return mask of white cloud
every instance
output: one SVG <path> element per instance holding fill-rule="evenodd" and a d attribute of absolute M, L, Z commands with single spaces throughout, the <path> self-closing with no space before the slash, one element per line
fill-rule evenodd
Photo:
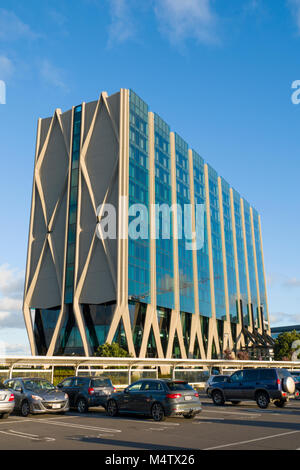
<path fill-rule="evenodd" d="M 0 40 L 8 41 L 12 41 L 20 39 L 35 39 L 40 36 L 31 30 L 30 26 L 26 24 L 20 19 L 16 16 L 14 12 L 4 9 L 0 9 Z"/>
<path fill-rule="evenodd" d="M 199 42 L 208 43 L 213 43 L 217 42 L 216 27 L 216 17 L 211 8 L 211 0 L 155 0 L 154 10 L 162 33 L 167 36 L 171 43 L 176 44 L 182 43 L 185 39 L 190 38 L 194 39 Z"/>
<path fill-rule="evenodd" d="M 292 288 L 300 288 L 300 279 L 296 278 L 291 278 L 287 280 L 283 283 L 284 288 L 285 287 Z"/>
<path fill-rule="evenodd" d="M 296 314 L 289 314 L 281 312 L 277 312 L 279 313 L 271 313 L 270 315 L 270 319 L 271 327 L 293 325 L 300 324 L 300 313 Z"/>
<path fill-rule="evenodd" d="M 5 356 L 14 355 L 21 356 L 26 355 L 30 355 L 30 350 L 29 345 L 27 345 L 19 343 L 13 343 L 1 342 L 0 356 L 1 355 Z"/>
<path fill-rule="evenodd" d="M 7 56 L 1 55 L 0 56 L 0 79 L 5 80 L 9 79 L 13 74 L 14 72 L 14 66 L 12 62 Z"/>
<path fill-rule="evenodd" d="M 300 0 L 287 0 L 296 24 L 298 29 L 299 34 L 300 32 Z"/>
<path fill-rule="evenodd" d="M 108 32 L 109 34 L 108 45 L 111 46 L 115 43 L 121 43 L 125 41 L 134 37 L 136 29 L 135 28 L 133 19 L 132 14 L 130 2 L 129 0 L 110 0 L 111 22 L 109 26 Z"/>
<path fill-rule="evenodd" d="M 22 300 L 24 281 L 24 272 L 15 268 L 11 268 L 8 264 L 0 265 L 0 329 L 5 328 L 13 328 L 24 329 L 24 321 L 22 311 Z"/>
<path fill-rule="evenodd" d="M 40 72 L 43 79 L 49 84 L 65 91 L 69 91 L 67 86 L 63 80 L 64 72 L 62 69 L 58 68 L 48 60 L 46 59 L 45 59 L 41 62 L 40 67 Z"/>

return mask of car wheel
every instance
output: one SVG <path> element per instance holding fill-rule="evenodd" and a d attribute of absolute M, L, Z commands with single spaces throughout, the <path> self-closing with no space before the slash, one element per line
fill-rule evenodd
<path fill-rule="evenodd" d="M 23 417 L 27 417 L 30 413 L 30 406 L 28 402 L 29 401 L 23 401 L 21 405 L 21 409 L 20 410 L 21 414 Z"/>
<path fill-rule="evenodd" d="M 212 393 L 212 395 L 213 403 L 218 406 L 224 405 L 225 402 L 224 397 L 221 391 L 217 390 Z"/>
<path fill-rule="evenodd" d="M 9 417 L 9 413 L 4 413 L 0 415 L 0 419 L 7 419 Z"/>
<path fill-rule="evenodd" d="M 275 400 L 274 403 L 275 406 L 279 408 L 283 408 L 286 404 L 286 400 L 282 399 L 278 399 L 280 400 Z"/>
<path fill-rule="evenodd" d="M 88 406 L 86 400 L 83 398 L 79 398 L 76 405 L 77 411 L 80 413 L 87 413 L 88 411 Z"/>
<path fill-rule="evenodd" d="M 115 400 L 109 400 L 107 403 L 106 409 L 107 413 L 110 417 L 114 417 L 118 415 L 118 408 L 117 404 Z"/>
<path fill-rule="evenodd" d="M 258 392 L 256 396 L 256 400 L 257 404 L 261 409 L 265 409 L 268 408 L 270 400 L 268 394 L 264 392 Z"/>
<path fill-rule="evenodd" d="M 237 405 L 241 403 L 240 401 L 231 401 L 232 405 Z"/>
<path fill-rule="evenodd" d="M 163 408 L 161 404 L 159 403 L 154 403 L 151 410 L 151 415 L 155 422 L 156 420 L 157 422 L 165 420 L 165 413 Z"/>

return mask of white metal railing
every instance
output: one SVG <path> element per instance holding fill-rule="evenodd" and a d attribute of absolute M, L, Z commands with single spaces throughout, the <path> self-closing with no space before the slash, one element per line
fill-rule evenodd
<path fill-rule="evenodd" d="M 129 385 L 133 375 L 141 372 L 154 373 L 157 378 L 159 368 L 168 369 L 174 379 L 178 376 L 179 372 L 183 375 L 202 373 L 210 374 L 214 368 L 218 368 L 219 372 L 227 374 L 237 369 L 248 368 L 275 367 L 286 368 L 290 370 L 300 370 L 300 362 L 294 361 L 278 361 L 226 360 L 222 359 L 214 360 L 182 359 L 136 358 L 131 357 L 127 358 L 90 357 L 62 356 L 0 356 L 0 373 L 6 374 L 11 378 L 17 371 L 20 376 L 24 372 L 40 373 L 45 372 L 51 373 L 51 380 L 53 381 L 55 367 L 74 367 L 74 376 L 84 367 L 89 368 L 85 370 L 91 370 L 115 373 L 123 371 L 127 374 Z M 122 369 L 112 369 L 115 367 L 122 367 Z M 94 369 L 101 366 L 104 369 Z M 193 379 L 191 382 L 196 383 Z"/>

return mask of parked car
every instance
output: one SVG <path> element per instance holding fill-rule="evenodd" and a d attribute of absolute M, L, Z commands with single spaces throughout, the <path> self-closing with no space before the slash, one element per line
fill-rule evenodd
<path fill-rule="evenodd" d="M 284 407 L 290 397 L 298 396 L 299 392 L 295 390 L 295 383 L 289 371 L 285 369 L 273 368 L 261 368 L 259 369 L 252 369 L 240 370 L 234 373 L 223 382 L 217 383 L 211 390 L 211 394 L 214 404 L 218 405 L 222 405 L 227 401 L 236 404 L 246 400 L 254 400 L 260 408 L 267 408 L 271 401 L 278 407 Z"/>
<path fill-rule="evenodd" d="M 63 392 L 58 389 L 48 381 L 44 379 L 34 378 L 13 378 L 5 381 L 4 384 L 13 392 L 15 399 L 15 410 L 21 413 L 21 415 L 25 417 L 31 413 L 33 414 L 48 413 L 64 413 L 69 410 L 69 405 L 68 396 Z"/>
<path fill-rule="evenodd" d="M 211 394 L 211 389 L 216 383 L 223 382 L 227 377 L 223 375 L 211 375 L 205 384 L 205 388 L 204 389 L 207 395 L 210 396 Z"/>
<path fill-rule="evenodd" d="M 88 412 L 89 407 L 101 406 L 106 407 L 107 400 L 116 390 L 109 378 L 99 378 L 92 376 L 84 376 L 76 377 L 77 376 L 67 378 L 58 384 L 58 388 L 68 394 L 71 409 L 72 408 L 76 408 L 79 413 L 84 413 Z"/>
<path fill-rule="evenodd" d="M 168 416 L 182 415 L 186 418 L 194 418 L 195 415 L 201 412 L 201 403 L 197 391 L 185 381 L 173 380 L 143 379 L 134 383 L 121 392 L 117 392 L 107 402 L 107 414 L 112 417 L 122 413 L 129 413 L 152 416 L 155 421 L 162 421 Z"/>
<path fill-rule="evenodd" d="M 5 419 L 9 417 L 9 416 L 12 412 L 15 406 L 15 400 L 14 395 L 8 388 L 5 384 L 1 383 L 0 384 L 0 419 Z"/>
<path fill-rule="evenodd" d="M 300 371 L 292 371 L 291 374 L 295 382 L 295 385 L 296 389 L 299 393 L 299 395 L 294 398 L 299 399 L 300 399 Z"/>

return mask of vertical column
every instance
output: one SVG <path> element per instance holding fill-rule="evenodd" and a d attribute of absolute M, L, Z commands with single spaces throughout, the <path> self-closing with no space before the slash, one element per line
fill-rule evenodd
<path fill-rule="evenodd" d="M 265 294 L 266 312 L 268 325 L 267 326 L 267 330 L 269 334 L 271 334 L 270 327 L 269 309 L 268 304 L 267 290 L 267 286 L 265 270 L 264 256 L 263 247 L 262 236 L 261 223 L 261 219 L 259 214 L 258 217 L 259 233 L 261 252 L 262 262 L 263 276 L 264 278 Z"/>
<path fill-rule="evenodd" d="M 233 239 L 234 255 L 235 266 L 236 278 L 237 293 L 238 305 L 238 309 L 239 321 L 237 325 L 237 350 L 240 346 L 244 346 L 244 341 L 242 333 L 242 315 L 240 303 L 241 299 L 240 290 L 239 271 L 238 256 L 237 245 L 236 230 L 235 217 L 234 202 L 233 191 L 230 187 L 230 203 L 232 222 Z"/>
<path fill-rule="evenodd" d="M 169 340 L 166 357 L 168 358 L 172 357 L 172 352 L 175 333 L 178 327 L 181 331 L 180 312 L 180 299 L 179 266 L 178 241 L 178 220 L 177 205 L 176 182 L 176 161 L 175 138 L 175 134 L 171 131 L 170 136 L 171 164 L 172 207 L 172 216 L 173 238 L 174 273 L 174 303 L 175 307 L 172 311 L 171 316 L 169 336 Z M 178 336 L 182 357 L 185 357 L 185 351 L 182 334 Z"/>
<path fill-rule="evenodd" d="M 154 122 L 154 114 L 150 111 L 148 114 L 148 132 L 149 154 L 149 226 L 150 248 L 150 287 L 151 303 L 147 305 L 147 308 L 145 320 L 143 337 L 140 352 L 140 358 L 145 357 L 147 352 L 147 345 L 151 327 L 153 327 L 153 331 L 156 344 L 157 352 L 159 359 L 164 357 L 160 338 L 160 334 L 156 311 L 157 304 L 156 255 L 156 240 L 155 197 L 155 145 Z"/>
<path fill-rule="evenodd" d="M 225 299 L 226 317 L 226 321 L 224 321 L 223 346 L 223 352 L 227 347 L 232 348 L 233 346 L 230 321 L 229 299 L 228 288 L 227 263 L 225 238 L 224 221 L 223 197 L 222 190 L 222 182 L 220 177 L 218 177 L 219 200 L 220 212 L 220 227 L 221 231 L 222 253 L 223 262 L 224 282 Z M 228 339 L 228 344 L 225 344 L 225 340 L 226 336 Z"/>
<path fill-rule="evenodd" d="M 258 310 L 257 315 L 258 327 L 262 332 L 261 328 L 262 328 L 260 317 L 260 304 L 261 306 L 260 299 L 259 279 L 258 277 L 257 256 L 256 249 L 255 236 L 254 231 L 253 214 L 252 207 L 250 207 L 250 214 L 251 232 L 253 248 L 254 261 L 255 277 L 256 281 L 257 299 L 257 306 Z"/>
<path fill-rule="evenodd" d="M 220 351 L 218 337 L 216 322 L 215 294 L 214 283 L 213 253 L 212 248 L 211 223 L 210 205 L 209 184 L 208 166 L 205 163 L 204 168 L 205 187 L 206 197 L 206 202 L 207 224 L 208 245 L 209 261 L 210 279 L 211 299 L 212 315 L 209 321 L 209 332 L 207 354 L 207 359 L 211 359 L 212 349 L 213 340 L 215 339 L 217 353 L 220 354 Z"/>
<path fill-rule="evenodd" d="M 197 248 L 196 231 L 195 208 L 194 176 L 193 165 L 193 153 L 191 149 L 189 149 L 189 163 L 190 185 L 190 194 L 192 213 L 192 218 L 193 250 L 192 254 L 193 258 L 193 281 L 194 289 L 195 309 L 195 313 L 192 318 L 190 339 L 189 352 L 188 350 L 190 356 L 193 357 L 195 342 L 198 335 L 198 340 L 201 357 L 202 359 L 206 358 L 203 342 L 201 330 L 200 320 L 199 303 L 198 271 L 197 260 Z"/>
<path fill-rule="evenodd" d="M 249 320 L 250 326 L 253 330 L 254 325 L 253 324 L 253 317 L 251 307 L 251 297 L 250 280 L 249 271 L 248 254 L 246 236 L 245 222 L 244 209 L 244 205 L 242 197 L 240 200 L 241 208 L 241 218 L 243 234 L 244 247 L 245 259 L 246 275 L 247 281 L 248 303 Z"/>

